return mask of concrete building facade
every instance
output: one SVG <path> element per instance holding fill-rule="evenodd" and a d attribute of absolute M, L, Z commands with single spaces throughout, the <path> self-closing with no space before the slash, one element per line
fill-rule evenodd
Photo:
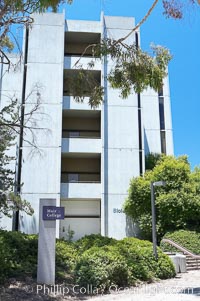
<path fill-rule="evenodd" d="M 65 206 L 65 219 L 57 223 L 57 237 L 67 237 L 69 230 L 74 231 L 74 240 L 89 233 L 98 233 L 119 239 L 134 234 L 135 228 L 123 212 L 122 206 L 127 196 L 130 179 L 143 173 L 145 169 L 145 154 L 151 152 L 173 154 L 173 143 L 170 100 L 168 78 L 164 81 L 163 90 L 159 94 L 150 89 L 141 94 L 132 94 L 125 100 L 120 98 L 118 90 L 111 88 L 106 77 L 113 65 L 113 61 L 106 57 L 102 60 L 96 60 L 93 68 L 88 70 L 105 89 L 104 103 L 95 110 L 88 106 L 89 92 L 82 103 L 76 103 L 70 92 L 69 79 L 76 78 L 76 71 L 75 64 L 80 57 L 83 68 L 87 68 L 92 55 L 89 49 L 84 53 L 87 46 L 94 43 L 98 43 L 104 37 L 115 39 L 125 36 L 134 26 L 134 18 L 101 16 L 101 21 L 65 20 L 64 14 L 50 13 L 34 16 L 34 24 L 24 36 L 24 62 L 14 72 L 5 73 L 6 66 L 1 66 L 1 99 L 0 108 L 7 103 L 7 95 L 14 95 L 24 103 L 25 112 L 31 109 L 36 104 L 36 97 L 33 91 L 36 84 L 41 88 L 41 104 L 39 109 L 40 117 L 37 121 L 37 126 L 47 130 L 37 130 L 37 144 L 41 154 L 30 156 L 31 146 L 26 141 L 12 149 L 13 154 L 17 154 L 17 159 L 12 168 L 16 169 L 18 179 L 21 184 L 20 193 L 23 198 L 30 202 L 35 212 L 33 216 L 27 216 L 24 212 L 19 212 L 19 230 L 26 233 L 38 233 L 39 202 L 40 198 L 53 198 L 57 200 L 57 206 Z M 126 43 L 140 43 L 140 35 L 138 31 L 129 37 Z M 1 217 L 1 226 L 8 229 L 12 229 L 12 221 Z M 17 56 L 12 59 L 17 61 Z"/>

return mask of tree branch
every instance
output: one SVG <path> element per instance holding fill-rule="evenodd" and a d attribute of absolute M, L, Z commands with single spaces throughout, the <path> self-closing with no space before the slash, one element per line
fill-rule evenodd
<path fill-rule="evenodd" d="M 159 0 L 155 0 L 150 8 L 146 14 L 138 24 L 124 37 L 115 41 L 114 45 L 118 43 L 120 43 L 127 39 L 130 35 L 134 32 L 145 22 L 152 12 L 157 4 L 158 4 Z"/>

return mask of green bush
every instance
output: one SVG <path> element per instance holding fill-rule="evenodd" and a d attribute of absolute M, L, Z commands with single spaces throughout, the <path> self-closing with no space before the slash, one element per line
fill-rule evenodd
<path fill-rule="evenodd" d="M 8 277 L 16 277 L 24 275 L 29 275 L 35 277 L 37 269 L 37 235 L 26 235 L 19 232 L 12 232 L 4 231 L 0 230 L 0 247 L 1 251 L 0 262 L 0 281 L 4 280 Z"/>
<path fill-rule="evenodd" d="M 36 277 L 37 271 L 37 261 L 38 243 L 38 239 L 37 235 L 30 235 L 24 234 L 20 232 L 16 232 L 6 231 L 0 230 L 0 248 L 1 252 L 0 261 L 0 282 L 12 277 L 16 277 L 24 278 L 25 276 L 29 276 Z M 57 240 L 56 245 L 56 268 L 57 276 L 61 277 L 65 277 L 72 272 L 76 261 L 77 252 L 73 244 L 68 243 L 62 240 Z"/>
<path fill-rule="evenodd" d="M 81 286 L 87 287 L 87 285 L 93 285 L 91 286 L 104 289 L 108 289 L 112 284 L 121 286 L 130 284 L 130 278 L 129 269 L 125 258 L 120 254 L 118 249 L 114 246 L 105 246 L 101 247 L 93 247 L 88 250 L 84 252 L 78 261 L 75 268 L 75 275 L 77 283 Z"/>
<path fill-rule="evenodd" d="M 73 243 L 65 242 L 67 241 L 57 239 L 56 244 L 56 273 L 57 277 L 62 278 L 69 278 L 70 276 L 73 272 L 75 264 L 77 260 L 77 251 Z"/>
<path fill-rule="evenodd" d="M 138 280 L 147 281 L 151 281 L 156 278 L 168 278 L 174 276 L 174 268 L 169 258 L 159 250 L 159 259 L 157 263 L 152 254 L 152 243 L 134 238 L 126 238 L 120 241 L 111 238 L 103 237 L 100 235 L 89 235 L 74 243 L 61 240 L 56 240 L 56 274 L 57 278 L 79 284 L 85 286 L 88 284 L 101 288 L 106 289 L 113 284 L 120 286 L 134 285 Z M 37 257 L 38 239 L 36 235 L 28 235 L 17 232 L 0 231 L 0 247 L 1 251 L 0 262 L 0 283 L 11 277 L 22 278 L 29 276 L 35 277 L 37 270 Z"/>
<path fill-rule="evenodd" d="M 197 232 L 200 227 L 199 219 L 200 213 L 200 168 L 195 168 L 192 172 L 186 156 L 181 156 L 177 158 L 170 156 L 162 155 L 159 160 L 156 161 L 155 167 L 151 170 L 146 171 L 144 175 L 131 179 L 130 186 L 128 192 L 128 197 L 125 201 L 123 208 L 126 214 L 132 218 L 137 223 L 140 230 L 140 238 L 150 239 L 152 230 L 151 223 L 151 194 L 150 183 L 160 181 L 160 179 L 166 182 L 166 186 L 155 187 L 155 202 L 157 219 L 157 232 L 158 242 L 165 234 L 165 233 L 182 229 L 189 229 Z"/>
<path fill-rule="evenodd" d="M 164 237 L 172 240 L 177 243 L 186 248 L 195 254 L 200 254 L 200 234 L 199 232 L 183 230 L 173 232 L 169 233 L 167 233 Z M 169 252 L 173 251 L 177 252 L 178 250 L 174 247 L 167 243 L 161 242 L 161 245 L 160 245 L 163 251 L 167 251 Z"/>
<path fill-rule="evenodd" d="M 155 260 L 152 249 L 152 243 L 134 238 L 126 238 L 117 242 L 113 245 L 100 247 L 93 247 L 84 252 L 79 259 L 75 268 L 75 276 L 78 284 L 85 286 L 89 284 L 106 289 L 112 284 L 120 286 L 131 285 L 135 284 L 138 281 L 152 281 L 157 278 L 164 279 L 175 276 L 174 266 L 168 256 L 163 253 L 159 248 L 158 251 L 158 261 Z"/>
<path fill-rule="evenodd" d="M 117 242 L 117 240 L 112 238 L 102 236 L 99 234 L 90 234 L 92 235 L 87 235 L 80 239 L 75 242 L 75 246 L 80 254 L 81 254 L 92 247 L 99 247 L 111 245 L 115 245 Z"/>
<path fill-rule="evenodd" d="M 158 247 L 158 261 L 156 261 L 152 251 L 153 247 L 151 242 L 134 238 L 125 238 L 118 243 L 120 249 L 120 253 L 126 258 L 128 265 L 131 270 L 132 279 L 146 281 L 150 282 L 157 278 L 162 279 L 173 277 L 175 274 L 174 267 L 171 261 L 167 255 L 165 255 Z"/>

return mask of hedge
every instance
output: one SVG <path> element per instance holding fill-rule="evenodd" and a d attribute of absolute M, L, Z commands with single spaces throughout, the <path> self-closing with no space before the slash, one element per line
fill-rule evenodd
<path fill-rule="evenodd" d="M 93 247 L 84 252 L 78 260 L 75 269 L 75 276 L 78 284 L 84 286 L 89 284 L 95 287 L 102 287 L 107 290 L 112 285 L 123 286 L 136 284 L 139 281 L 146 281 L 151 282 L 158 278 L 163 279 L 170 278 L 175 276 L 174 266 L 168 256 L 163 253 L 159 248 L 158 251 L 158 261 L 155 260 L 152 251 L 152 245 L 149 241 L 144 241 L 134 238 L 126 238 L 113 245 L 98 247 Z"/>
<path fill-rule="evenodd" d="M 175 232 L 167 233 L 164 237 L 172 240 L 177 243 L 186 248 L 195 254 L 199 254 L 200 256 L 200 233 L 195 231 L 180 230 Z M 176 248 L 172 247 L 167 243 L 165 243 L 161 242 L 161 245 L 160 245 L 163 251 L 169 251 L 167 252 L 173 251 L 177 252 L 178 251 Z"/>
<path fill-rule="evenodd" d="M 37 235 L 30 235 L 24 234 L 20 232 L 16 232 L 6 231 L 0 230 L 0 248 L 1 252 L 0 259 L 0 282 L 2 282 L 8 278 L 13 278 L 11 277 L 20 278 L 24 278 L 27 276 L 31 276 L 35 279 L 37 272 L 37 261 L 38 239 Z M 76 260 L 77 252 L 73 244 L 67 243 L 62 240 L 57 240 L 56 245 L 56 270 L 57 276 L 62 277 L 67 275 L 71 273 L 74 267 Z"/>
<path fill-rule="evenodd" d="M 152 243 L 134 238 L 126 238 L 120 241 L 99 235 L 90 235 L 84 237 L 76 242 L 69 242 L 59 239 L 56 242 L 56 281 L 62 280 L 71 283 L 85 286 L 89 284 L 101 288 L 106 289 L 113 284 L 119 286 L 128 286 L 133 285 L 139 281 L 152 281 L 158 278 L 163 279 L 173 277 L 175 274 L 173 265 L 169 258 L 158 248 L 159 259 L 156 261 L 152 253 Z M 12 277 L 19 279 L 29 276 L 36 277 L 37 267 L 37 251 L 38 239 L 37 235 L 28 235 L 17 232 L 0 231 L 0 247 L 1 251 L 0 262 L 0 283 Z"/>

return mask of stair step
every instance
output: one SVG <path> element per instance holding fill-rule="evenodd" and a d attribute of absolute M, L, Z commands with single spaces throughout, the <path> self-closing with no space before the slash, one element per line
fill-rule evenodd
<path fill-rule="evenodd" d="M 187 271 L 194 270 L 200 270 L 200 266 L 199 268 L 195 267 L 187 267 L 186 269 Z"/>
<path fill-rule="evenodd" d="M 182 246 L 181 246 L 173 241 L 169 239 L 164 240 L 164 241 L 172 245 L 172 246 L 176 246 L 174 247 L 179 250 L 178 253 L 185 255 L 186 261 L 186 269 L 189 270 L 200 270 L 200 254 L 196 256 L 198 257 L 196 259 L 195 256 L 197 255 L 192 255 L 192 253 L 188 250 L 186 248 L 183 250 Z M 170 255 L 169 253 L 168 255 Z"/>

